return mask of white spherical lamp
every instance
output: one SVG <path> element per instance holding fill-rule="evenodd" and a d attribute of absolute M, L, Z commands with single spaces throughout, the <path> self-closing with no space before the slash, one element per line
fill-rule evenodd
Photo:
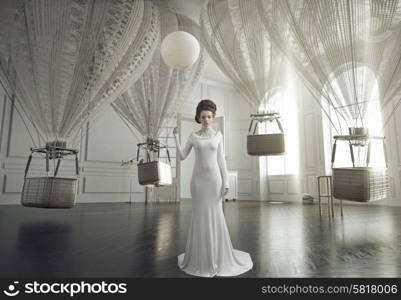
<path fill-rule="evenodd" d="M 200 46 L 198 40 L 191 34 L 187 32 L 183 31 L 177 31 L 171 33 L 164 38 L 161 45 L 161 55 L 165 63 L 173 69 L 182 70 L 187 67 L 195 63 L 199 55 L 200 51 Z"/>

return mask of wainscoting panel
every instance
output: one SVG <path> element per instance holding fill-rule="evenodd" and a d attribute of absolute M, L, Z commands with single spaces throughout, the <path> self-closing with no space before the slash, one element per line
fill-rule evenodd
<path fill-rule="evenodd" d="M 271 180 L 270 178 L 268 182 L 269 186 L 269 193 L 272 194 L 284 194 L 285 192 L 285 181 L 281 180 Z"/>
<path fill-rule="evenodd" d="M 3 138 L 5 126 L 5 119 L 7 106 L 6 106 L 8 99 L 7 101 L 7 97 L 5 94 L 4 90 L 0 88 L 0 151 L 2 150 L 3 144 Z"/>
<path fill-rule="evenodd" d="M 393 149 L 396 154 L 397 162 L 397 164 L 400 168 L 401 166 L 401 119 L 400 117 L 396 117 L 396 112 L 393 117 L 394 119 L 395 125 L 394 130 L 395 128 L 395 132 L 396 142 L 394 143 L 396 148 L 394 149 Z M 400 115 L 401 115 L 401 114 L 397 114 Z"/>
<path fill-rule="evenodd" d="M 3 192 L 4 194 L 11 193 L 21 193 L 24 181 L 24 179 L 23 174 L 19 173 L 13 174 L 14 173 L 4 174 L 3 181 L 4 185 L 3 186 Z"/>
<path fill-rule="evenodd" d="M 297 194 L 301 193 L 301 183 L 298 181 L 300 180 L 290 179 L 288 180 L 287 181 L 287 193 L 290 194 Z"/>
<path fill-rule="evenodd" d="M 248 170 L 252 164 L 252 158 L 247 153 L 246 138 L 247 134 L 247 130 L 240 130 L 232 129 L 230 135 L 231 133 L 231 138 L 229 142 L 230 156 L 230 169 L 235 170 Z"/>
<path fill-rule="evenodd" d="M 215 86 L 208 85 L 207 88 L 207 97 L 202 97 L 205 98 L 210 99 L 214 101 L 217 107 L 216 116 L 223 116 L 227 117 L 225 109 L 225 90 L 219 87 Z"/>
<path fill-rule="evenodd" d="M 137 176 L 130 176 L 132 177 L 124 176 L 108 176 L 100 175 L 96 176 L 88 175 L 84 177 L 83 193 L 123 193 L 138 192 L 142 192 L 143 187 L 139 185 Z"/>
<path fill-rule="evenodd" d="M 245 196 L 246 195 L 250 195 L 252 192 L 252 180 L 250 179 L 239 179 L 238 182 L 238 187 L 239 195 Z"/>
<path fill-rule="evenodd" d="M 317 196 L 318 191 L 317 188 L 317 176 L 315 175 L 308 175 L 306 176 L 307 188 L 308 188 L 307 192 L 310 194 Z"/>
<path fill-rule="evenodd" d="M 127 127 L 114 110 L 110 107 L 107 111 L 96 120 L 94 124 L 90 126 L 86 146 L 86 161 L 99 162 L 114 162 L 119 163 L 123 160 L 127 160 L 133 157 L 136 157 L 136 146 L 139 142 L 132 132 Z"/>
<path fill-rule="evenodd" d="M 318 158 L 316 149 L 317 145 L 316 133 L 315 126 L 315 116 L 312 114 L 306 114 L 304 120 L 304 127 L 305 151 L 305 164 L 306 168 L 310 169 L 311 168 L 316 168 L 317 158 Z"/>
<path fill-rule="evenodd" d="M 28 157 L 30 153 L 29 149 L 34 146 L 34 144 L 25 126 L 21 116 L 19 115 L 17 111 L 14 106 L 13 112 L 12 110 L 9 123 L 9 137 L 8 142 L 7 157 L 23 158 Z M 34 136 L 35 142 L 38 141 L 37 136 Z M 28 122 L 25 120 L 27 126 L 29 126 Z M 11 102 L 9 100 L 8 105 L 11 105 Z"/>

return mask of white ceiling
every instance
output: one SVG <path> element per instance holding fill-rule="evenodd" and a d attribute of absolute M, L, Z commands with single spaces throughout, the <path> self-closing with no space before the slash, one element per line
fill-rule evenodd
<path fill-rule="evenodd" d="M 168 0 L 168 5 L 172 8 L 176 10 L 180 13 L 185 15 L 193 20 L 197 23 L 199 23 L 199 19 L 202 5 L 206 4 L 207 0 Z M 232 84 L 232 81 L 224 74 L 206 52 L 206 58 L 205 69 L 202 78 L 223 83 L 228 84 Z"/>

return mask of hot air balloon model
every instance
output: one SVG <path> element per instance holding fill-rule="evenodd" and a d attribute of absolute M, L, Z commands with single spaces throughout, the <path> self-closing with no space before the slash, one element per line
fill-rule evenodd
<path fill-rule="evenodd" d="M 395 91 L 400 89 L 401 29 L 399 22 L 401 16 L 400 1 L 383 2 L 366 0 L 356 1 L 343 0 L 333 1 L 302 0 L 298 1 L 280 0 L 265 1 L 256 0 L 259 14 L 267 32 L 278 49 L 290 61 L 310 93 L 317 101 L 328 118 L 337 134 L 333 136 L 332 160 L 333 193 L 336 198 L 354 201 L 367 201 L 383 199 L 387 197 L 389 187 L 387 170 L 384 166 L 379 169 L 370 167 L 371 143 L 376 140 L 382 141 L 385 149 L 384 137 L 370 135 L 365 117 L 377 87 L 378 95 L 375 100 L 380 103 L 381 111 L 376 112 L 384 115 L 384 108 L 394 100 Z M 338 141 L 348 142 L 351 166 L 344 168 L 334 167 L 337 145 Z M 365 154 L 366 159 L 355 159 L 355 153 Z M 391 112 L 384 123 L 386 125 Z"/>
<path fill-rule="evenodd" d="M 77 192 L 77 177 L 79 173 L 78 152 L 75 148 L 79 145 L 83 125 L 90 121 L 139 78 L 151 61 L 160 34 L 159 13 L 157 6 L 151 1 L 123 0 L 119 1 L 57 0 L 29 1 L 20 0 L 16 1 L 1 1 L 0 36 L 0 81 L 10 99 L 14 99 L 23 112 L 25 117 L 34 127 L 39 137 L 39 143 L 32 148 L 26 168 L 21 204 L 26 206 L 52 208 L 69 208 L 74 205 Z M 45 157 L 47 177 L 29 177 L 28 172 L 33 156 Z M 75 157 L 75 173 L 72 178 L 59 177 L 63 167 L 60 161 L 70 156 Z M 35 146 L 45 142 L 45 146 Z M 50 172 L 52 164 L 54 169 Z"/>
<path fill-rule="evenodd" d="M 274 155 L 281 155 L 285 153 L 284 132 L 281 123 L 279 119 L 280 117 L 279 113 L 275 112 L 269 113 L 250 114 L 251 120 L 248 132 L 247 141 L 247 151 L 249 155 L 263 156 Z M 279 133 L 260 134 L 256 134 L 257 125 L 264 122 L 276 123 L 280 131 Z"/>
<path fill-rule="evenodd" d="M 168 185 L 172 185 L 171 165 L 171 161 L 169 151 L 167 145 L 162 143 L 158 140 L 155 140 L 149 137 L 146 142 L 137 144 L 138 149 L 137 150 L 138 174 L 139 184 L 144 185 L 159 186 Z M 160 149 L 165 149 L 168 159 L 168 163 L 160 161 Z M 140 161 L 140 150 L 143 149 L 146 151 L 146 162 Z"/>
<path fill-rule="evenodd" d="M 130 160 L 138 166 L 138 183 L 146 187 L 145 196 L 145 203 L 148 199 L 148 190 L 152 187 L 172 185 L 171 161 L 168 146 L 168 134 L 161 138 L 163 129 L 168 126 L 168 122 L 174 121 L 180 109 L 198 82 L 204 66 L 204 48 L 200 47 L 199 54 L 191 55 L 182 59 L 170 55 L 172 48 L 176 45 L 167 39 L 167 44 L 162 43 L 166 37 L 171 37 L 171 33 L 178 33 L 178 41 L 185 46 L 188 42 L 197 50 L 197 41 L 200 35 L 199 26 L 189 18 L 178 13 L 169 7 L 166 1 L 155 1 L 160 9 L 160 39 L 151 63 L 141 77 L 125 92 L 111 104 L 115 111 L 138 138 L 146 141 L 137 144 L 137 154 L 136 161 Z M 184 51 L 179 52 L 185 55 L 192 54 Z M 161 142 L 165 136 L 167 142 Z M 123 161 L 123 165 L 127 163 Z"/>
<path fill-rule="evenodd" d="M 333 195 L 335 198 L 362 202 L 384 199 L 388 196 L 389 184 L 389 180 L 387 172 L 387 161 L 384 137 L 376 136 L 370 136 L 366 128 L 359 127 L 349 128 L 349 135 L 335 135 L 333 144 L 331 161 L 333 181 Z M 382 140 L 383 144 L 383 149 L 385 157 L 386 169 L 382 168 L 375 168 L 369 167 L 371 155 L 371 144 L 372 140 Z M 334 167 L 337 145 L 338 141 L 348 142 L 352 167 Z M 356 164 L 354 147 L 361 148 L 366 148 L 366 161 L 361 165 Z"/>
<path fill-rule="evenodd" d="M 276 93 L 282 86 L 285 73 L 283 56 L 276 50 L 265 31 L 258 14 L 255 1 L 250 1 L 210 0 L 202 10 L 201 17 L 202 38 L 210 56 L 220 68 L 226 76 L 230 78 L 237 90 L 249 104 L 255 113 L 250 115 L 251 121 L 247 138 L 247 150 L 249 155 L 258 156 L 281 155 L 285 153 L 284 135 L 283 128 L 279 120 L 280 116 L 279 112 L 273 109 L 271 102 Z M 265 122 L 272 125 L 277 123 L 280 133 L 259 134 L 256 132 L 258 125 Z M 261 105 L 269 107 L 268 112 L 261 112 Z"/>
<path fill-rule="evenodd" d="M 49 208 L 69 208 L 74 207 L 77 189 L 77 179 L 73 178 L 57 177 L 61 161 L 65 157 L 71 155 L 75 156 L 75 171 L 77 176 L 79 175 L 78 154 L 78 150 L 66 148 L 66 141 L 56 141 L 54 142 L 47 142 L 46 147 L 38 148 L 31 148 L 31 152 L 25 170 L 24 182 L 21 199 L 22 205 L 27 206 Z M 53 176 L 39 177 L 27 177 L 32 158 L 34 153 L 45 155 L 46 169 L 47 174 L 50 170 L 49 165 L 49 160 L 57 160 Z"/>

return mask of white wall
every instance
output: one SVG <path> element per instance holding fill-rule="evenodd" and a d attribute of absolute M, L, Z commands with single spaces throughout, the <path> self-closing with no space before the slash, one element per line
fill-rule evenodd
<path fill-rule="evenodd" d="M 80 152 L 80 163 L 81 169 L 77 202 L 114 202 L 127 201 L 140 202 L 144 201 L 144 188 L 138 184 L 136 166 L 121 166 L 121 161 L 136 157 L 136 146 L 138 142 L 126 126 L 111 108 L 98 117 L 94 124 L 88 125 L 84 129 L 88 133 L 82 137 Z M 196 88 L 182 109 L 182 113 L 193 118 L 198 100 L 208 98 L 216 102 L 218 108 L 217 116 L 225 115 L 227 165 L 229 170 L 239 170 L 239 199 L 257 199 L 255 183 L 257 179 L 255 160 L 246 154 L 246 134 L 248 125 L 249 107 L 247 103 L 240 98 L 230 85 L 219 83 L 204 79 Z M 11 109 L 12 105 L 11 101 L 4 96 L 4 92 L 0 89 L 0 159 L 1 163 L 0 174 L 0 204 L 19 204 L 23 181 L 23 174 L 30 148 L 33 143 L 18 113 Z M 31 175 L 44 175 L 44 160 L 38 158 L 33 160 L 30 171 Z M 73 161 L 62 162 L 60 175 L 74 176 L 74 166 Z M 171 133 L 173 124 L 164 132 L 169 134 L 168 143 L 171 147 L 170 151 L 175 167 L 175 146 Z M 172 175 L 175 176 L 175 168 Z"/>
<path fill-rule="evenodd" d="M 84 128 L 90 133 L 82 139 L 80 151 L 80 162 L 81 172 L 79 180 L 79 202 L 88 202 L 129 201 L 130 197 L 138 201 L 142 199 L 143 187 L 137 183 L 136 167 L 121 167 L 121 160 L 130 158 L 134 156 L 137 142 L 125 125 L 110 107 L 90 129 Z M 32 141 L 17 111 L 12 108 L 12 102 L 2 96 L 0 102 L 1 113 L 0 146 L 0 159 L 1 163 L 0 174 L 0 183 L 1 189 L 0 204 L 17 204 L 20 200 L 20 194 L 23 184 L 23 175 L 30 147 L 34 146 Z M 33 159 L 28 175 L 44 176 L 44 160 L 38 157 Z M 74 176 L 74 162 L 69 159 L 62 161 L 60 168 L 60 176 Z"/>
<path fill-rule="evenodd" d="M 121 167 L 121 160 L 135 158 L 137 140 L 110 107 L 89 129 L 87 136 L 81 143 L 80 158 L 81 173 L 79 183 L 78 202 L 113 202 L 128 201 L 139 202 L 144 201 L 144 188 L 138 184 L 136 166 Z M 217 116 L 225 116 L 225 149 L 228 169 L 238 171 L 238 200 L 251 200 L 266 199 L 260 196 L 258 163 L 258 158 L 247 155 L 246 140 L 249 123 L 250 107 L 229 84 L 203 79 L 195 89 L 182 109 L 182 115 L 193 119 L 196 106 L 200 99 L 209 98 L 216 102 L 218 108 Z M 0 204 L 19 204 L 23 180 L 23 174 L 29 150 L 32 145 L 31 139 L 17 112 L 11 110 L 11 101 L 4 96 L 4 92 L 0 89 L 0 189 L 1 187 Z M 324 154 L 322 120 L 322 114 L 320 108 L 302 84 L 298 84 L 300 151 L 300 178 L 302 192 L 317 196 L 317 185 L 316 176 L 324 173 Z M 401 110 L 397 109 L 386 131 L 390 175 L 393 188 L 391 199 L 376 202 L 376 204 L 401 205 L 400 197 L 401 189 Z M 281 194 L 292 194 L 290 179 L 284 176 L 272 178 L 267 180 L 268 190 L 267 200 L 279 200 Z M 36 175 L 43 174 L 44 161 L 40 159 L 33 159 L 30 174 Z M 67 161 L 61 167 L 62 175 L 74 175 L 74 166 L 72 161 Z M 171 133 L 173 125 L 165 131 L 169 133 L 168 142 L 175 167 L 175 145 Z M 277 185 L 283 188 L 277 189 Z"/>
<path fill-rule="evenodd" d="M 299 111 L 301 124 L 300 125 L 300 139 L 301 175 L 303 192 L 311 194 L 316 197 L 317 195 L 317 181 L 316 176 L 325 174 L 325 158 L 323 138 L 323 122 L 326 122 L 326 117 L 322 112 L 320 107 L 314 99 L 301 83 L 298 83 L 298 90 L 299 102 L 302 104 Z M 388 199 L 371 202 L 369 204 L 379 205 L 401 206 L 401 115 L 401 111 L 398 107 L 385 130 L 387 150 L 391 190 Z M 386 115 L 397 106 L 396 101 L 387 107 L 383 115 Z M 358 202 L 351 202 L 355 204 Z"/>
<path fill-rule="evenodd" d="M 317 188 L 317 176 L 321 175 L 325 175 L 324 160 L 323 130 L 322 123 L 322 113 L 320 107 L 315 100 L 306 89 L 302 83 L 297 82 L 298 103 L 300 128 L 299 132 L 300 136 L 300 174 L 303 192 L 310 194 L 316 197 L 318 193 Z"/>
<path fill-rule="evenodd" d="M 388 169 L 390 177 L 391 193 L 391 197 L 386 200 L 378 201 L 377 204 L 384 204 L 397 206 L 401 206 L 401 109 L 395 105 L 399 102 L 395 100 L 385 109 L 383 116 L 387 116 L 391 111 L 395 110 L 389 122 L 384 131 L 385 137 L 386 137 L 385 141 L 387 150 L 388 164 Z M 397 99 L 401 98 L 399 94 Z"/>

